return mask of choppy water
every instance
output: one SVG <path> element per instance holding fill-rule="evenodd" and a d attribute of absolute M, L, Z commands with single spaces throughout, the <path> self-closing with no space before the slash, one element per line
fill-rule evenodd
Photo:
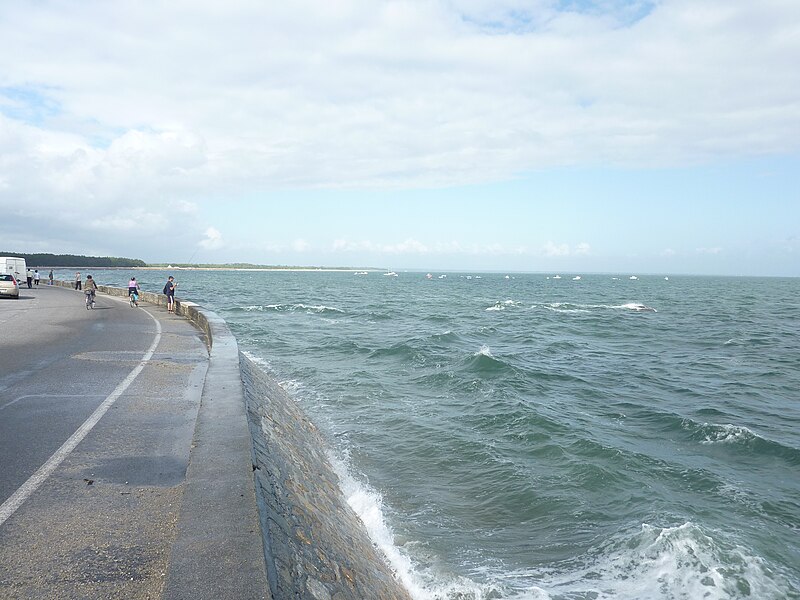
<path fill-rule="evenodd" d="M 416 598 L 482 599 L 800 598 L 800 279 L 740 278 L 585 276 L 579 281 L 542 275 L 458 274 L 427 280 L 423 273 L 402 273 L 397 277 L 317 272 L 177 272 L 179 296 L 200 302 L 227 319 L 243 350 L 258 358 L 327 433 L 351 501 Z M 139 272 L 144 289 L 160 291 L 166 273 Z M 128 272 L 96 272 L 99 283 L 126 285 Z"/>

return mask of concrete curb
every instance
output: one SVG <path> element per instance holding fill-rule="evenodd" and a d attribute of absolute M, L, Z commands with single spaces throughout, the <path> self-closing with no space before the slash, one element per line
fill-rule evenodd
<path fill-rule="evenodd" d="M 248 426 L 239 364 L 238 345 L 223 319 L 193 303 L 182 302 L 179 311 L 206 333 L 210 348 L 210 362 L 203 389 L 178 526 L 178 535 L 172 549 L 163 597 L 167 599 L 206 599 L 235 598 L 243 600 L 268 600 L 271 596 L 266 575 L 262 536 L 254 489 L 252 466 L 252 443 Z"/>

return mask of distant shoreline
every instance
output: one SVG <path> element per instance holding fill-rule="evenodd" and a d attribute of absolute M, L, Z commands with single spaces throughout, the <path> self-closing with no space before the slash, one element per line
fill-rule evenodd
<path fill-rule="evenodd" d="M 168 271 L 172 270 L 177 271 L 257 271 L 262 272 L 267 271 L 290 272 L 343 272 L 347 273 L 364 272 L 383 272 L 383 270 L 372 268 L 324 268 L 284 267 L 227 267 L 223 266 L 215 267 L 192 267 L 170 266 L 112 266 L 89 266 L 47 266 L 37 267 L 41 270 L 45 270 L 50 269 L 84 271 L 93 270 L 109 270 Z"/>
<path fill-rule="evenodd" d="M 156 267 L 147 266 L 149 267 L 131 267 L 131 269 L 148 271 L 155 270 L 164 271 L 164 270 L 187 271 L 252 271 L 263 272 L 267 271 L 290 272 L 343 272 L 347 273 L 360 272 L 381 272 L 381 270 L 375 269 L 341 268 L 314 268 L 292 267 L 227 267 L 223 266 L 215 267 L 182 267 L 178 266 Z"/>

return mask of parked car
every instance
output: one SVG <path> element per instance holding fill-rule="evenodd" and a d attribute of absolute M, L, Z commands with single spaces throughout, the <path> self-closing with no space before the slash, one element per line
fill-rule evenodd
<path fill-rule="evenodd" d="M 7 296 L 19 299 L 19 286 L 13 275 L 0 273 L 0 296 Z"/>

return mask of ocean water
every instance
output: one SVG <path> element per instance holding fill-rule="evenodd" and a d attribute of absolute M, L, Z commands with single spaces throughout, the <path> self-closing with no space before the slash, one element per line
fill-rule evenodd
<path fill-rule="evenodd" d="M 410 272 L 392 278 L 378 273 L 177 271 L 178 296 L 199 302 L 225 317 L 242 348 L 282 384 L 330 439 L 329 451 L 349 500 L 416 599 L 800 599 L 800 279 L 601 275 L 551 277 L 545 274 L 448 273 L 446 278 Z M 144 290 L 160 291 L 166 272 L 136 272 Z M 97 271 L 98 282 L 125 286 L 128 272 Z"/>

